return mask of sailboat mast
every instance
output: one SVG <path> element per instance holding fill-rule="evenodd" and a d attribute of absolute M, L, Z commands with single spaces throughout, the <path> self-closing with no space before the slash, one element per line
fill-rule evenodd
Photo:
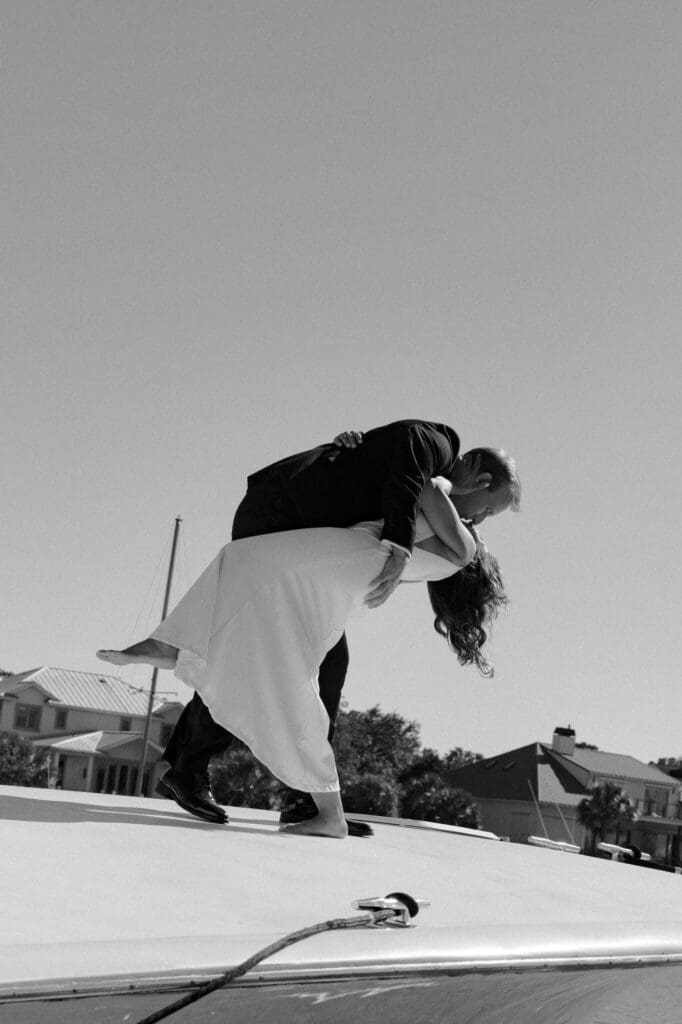
<path fill-rule="evenodd" d="M 150 692 L 141 753 L 134 795 L 138 796 L 142 794 L 145 767 L 149 742 L 149 737 L 159 668 L 154 667 L 151 682 Z M 180 516 L 176 517 L 169 564 L 162 614 L 162 620 L 166 618 L 169 603 L 179 530 L 182 520 Z"/>

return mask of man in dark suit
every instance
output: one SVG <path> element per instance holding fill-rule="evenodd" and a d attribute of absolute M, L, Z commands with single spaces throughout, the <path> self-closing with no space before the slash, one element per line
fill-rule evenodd
<path fill-rule="evenodd" d="M 397 586 L 413 547 L 416 518 L 423 488 L 432 477 L 444 477 L 451 482 L 450 496 L 460 515 L 476 525 L 486 518 L 518 504 L 520 488 L 513 461 L 498 449 L 474 449 L 461 456 L 459 436 L 447 425 L 418 420 L 404 420 L 368 431 L 359 437 L 361 443 L 347 447 L 327 444 L 284 459 L 249 475 L 247 491 L 234 516 L 232 540 L 295 529 L 324 526 L 346 527 L 363 520 L 384 519 L 382 538 L 388 553 L 382 572 L 371 582 L 366 602 L 370 608 L 381 605 Z M 211 821 L 226 822 L 227 816 L 211 795 L 208 774 L 210 758 L 226 749 L 234 737 L 214 721 L 199 695 L 195 693 L 179 720 L 163 755 L 171 766 L 160 781 L 159 790 L 194 815 Z M 326 656 L 319 670 L 320 697 L 330 718 L 329 740 L 332 740 L 349 658 L 345 634 Z M 318 813 L 311 795 L 291 792 L 279 820 L 286 823 L 304 820 Z"/>

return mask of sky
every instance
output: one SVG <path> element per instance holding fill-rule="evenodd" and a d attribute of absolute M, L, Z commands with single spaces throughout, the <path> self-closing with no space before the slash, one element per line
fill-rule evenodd
<path fill-rule="evenodd" d="M 674 2 L 551 0 L 273 2 L 5 0 L 0 31 L 2 198 L 0 436 L 3 471 L 0 560 L 0 666 L 16 672 L 47 665 L 101 673 L 96 648 L 127 646 L 158 623 L 175 516 L 182 517 L 172 599 L 176 599 L 224 544 L 249 471 L 337 435 L 412 416 L 449 423 L 468 446 L 501 445 L 515 456 L 523 486 L 522 510 L 487 522 L 481 533 L 500 562 L 511 603 L 493 630 L 494 680 L 462 667 L 433 630 L 425 586 L 406 587 L 349 629 L 351 663 L 345 694 L 350 708 L 380 707 L 420 723 L 422 742 L 443 752 L 459 745 L 489 756 L 536 740 L 550 742 L 554 726 L 571 724 L 580 740 L 647 760 L 681 754 L 680 427 L 682 9 Z M 158 691 L 187 700 L 191 691 L 163 672 Z M 149 686 L 146 668 L 120 672 L 132 686 Z"/>

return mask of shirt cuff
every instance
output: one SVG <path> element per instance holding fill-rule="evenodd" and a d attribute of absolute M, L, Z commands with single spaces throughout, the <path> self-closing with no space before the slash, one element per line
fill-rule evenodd
<path fill-rule="evenodd" d="M 412 554 L 409 550 L 401 545 L 389 540 L 383 538 L 380 543 L 391 552 L 395 549 L 401 551 L 407 556 L 407 560 L 411 559 Z"/>

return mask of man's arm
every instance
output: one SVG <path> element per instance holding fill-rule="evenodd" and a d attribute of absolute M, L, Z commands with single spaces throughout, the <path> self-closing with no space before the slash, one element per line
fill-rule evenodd
<path fill-rule="evenodd" d="M 398 430 L 382 494 L 382 505 L 384 524 L 382 538 L 410 553 L 413 545 L 417 512 L 425 486 L 430 479 L 441 474 L 454 463 L 457 453 L 453 450 L 451 440 L 431 424 L 417 423 L 404 425 Z"/>
<path fill-rule="evenodd" d="M 453 450 L 450 438 L 428 423 L 410 423 L 396 427 L 397 434 L 382 495 L 384 526 L 381 538 L 391 550 L 381 573 L 370 582 L 370 588 L 364 603 L 371 608 L 380 606 L 398 586 L 406 560 L 410 557 L 413 546 L 417 512 L 424 488 L 429 480 L 453 464 L 457 452 Z"/>

